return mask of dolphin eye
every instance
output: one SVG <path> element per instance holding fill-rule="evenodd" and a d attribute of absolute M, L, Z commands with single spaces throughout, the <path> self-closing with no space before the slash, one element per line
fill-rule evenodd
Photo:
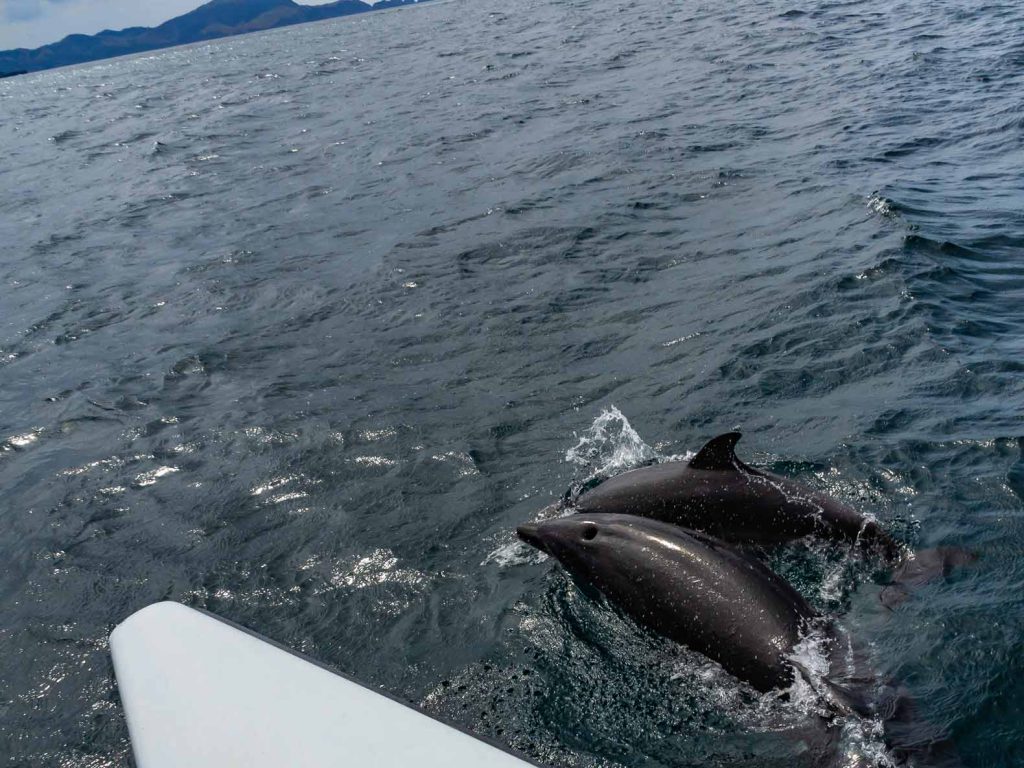
<path fill-rule="evenodd" d="M 590 541 L 597 537 L 598 530 L 595 525 L 587 525 L 582 532 L 582 538 L 587 541 Z"/>

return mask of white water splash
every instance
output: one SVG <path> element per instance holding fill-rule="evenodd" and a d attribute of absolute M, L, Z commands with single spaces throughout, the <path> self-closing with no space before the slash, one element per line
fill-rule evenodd
<path fill-rule="evenodd" d="M 500 535 L 501 544 L 487 555 L 480 565 L 495 565 L 500 568 L 541 563 L 548 559 L 548 555 L 518 539 L 514 532 L 507 532 Z M 558 504 L 553 504 L 545 507 L 538 512 L 533 521 L 536 522 L 557 517 L 565 516 L 572 513 L 571 509 L 562 507 Z"/>
<path fill-rule="evenodd" d="M 481 565 L 495 565 L 500 568 L 541 563 L 548 559 L 548 555 L 518 540 L 514 539 L 503 544 L 492 551 L 482 560 Z"/>
<path fill-rule="evenodd" d="M 814 628 L 794 648 L 789 657 L 806 671 L 807 675 L 798 674 L 792 686 L 788 690 L 789 700 L 786 705 L 805 715 L 819 714 L 828 718 L 830 711 L 828 688 L 831 683 L 830 645 L 835 642 L 823 628 Z M 865 717 L 853 713 L 835 718 L 835 722 L 840 728 L 840 761 L 836 765 L 852 768 L 859 766 L 870 765 L 876 768 L 895 768 L 896 762 L 884 743 L 884 725 L 879 717 Z M 840 638 L 846 633 L 839 632 Z"/>
<path fill-rule="evenodd" d="M 689 460 L 695 454 L 665 456 L 644 441 L 617 407 L 613 405 L 602 411 L 583 435 L 577 435 L 577 444 L 566 451 L 564 460 L 577 467 L 585 482 L 591 479 L 610 477 L 652 462 Z M 541 563 L 547 560 L 548 556 L 520 541 L 512 534 L 502 537 L 502 543 L 485 557 L 480 565 L 496 565 L 500 568 Z M 540 510 L 532 521 L 537 522 L 554 517 L 571 514 L 572 509 L 553 504 Z"/>
<path fill-rule="evenodd" d="M 818 593 L 821 600 L 827 604 L 834 604 L 842 600 L 848 574 L 850 553 L 849 553 L 831 567 L 824 573 Z"/>
<path fill-rule="evenodd" d="M 0 453 L 17 450 L 24 450 L 36 443 L 43 432 L 43 428 L 36 428 L 22 434 L 11 436 L 5 440 L 0 440 Z"/>
<path fill-rule="evenodd" d="M 893 202 L 877 192 L 875 192 L 867 199 L 867 207 L 875 214 L 888 218 L 896 218 L 897 214 L 893 207 Z"/>
<path fill-rule="evenodd" d="M 789 657 L 799 668 L 806 671 L 807 676 L 796 674 L 793 684 L 788 690 L 790 704 L 804 714 L 827 714 L 827 707 L 820 692 L 825 686 L 824 680 L 829 675 L 830 665 L 827 652 L 828 640 L 824 632 L 816 629 L 807 633 L 794 647 Z"/>
<path fill-rule="evenodd" d="M 140 488 L 147 487 L 154 485 L 163 477 L 180 472 L 179 468 L 172 466 L 161 466 L 154 469 L 137 475 L 134 481 L 134 485 Z"/>
<path fill-rule="evenodd" d="M 565 461 L 588 470 L 591 477 L 613 475 L 659 458 L 658 452 L 644 441 L 630 424 L 627 418 L 613 405 L 603 411 L 584 434 L 578 437 L 578 443 L 566 452 Z"/>

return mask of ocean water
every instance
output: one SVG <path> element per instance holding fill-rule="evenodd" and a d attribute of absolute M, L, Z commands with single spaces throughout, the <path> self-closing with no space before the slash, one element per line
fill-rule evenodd
<path fill-rule="evenodd" d="M 956 545 L 979 552 L 977 564 L 923 587 L 893 612 L 879 605 L 878 570 L 844 552 L 804 542 L 772 556 L 774 565 L 864 646 L 878 675 L 902 681 L 925 720 L 955 743 L 964 765 L 991 768 L 1024 764 L 1024 175 L 1024 10 L 1018 3 L 584 0 L 452 0 L 2 81 L 0 94 L 0 757 L 10 766 L 129 766 L 132 759 L 105 638 L 116 623 L 152 601 L 170 599 L 209 609 L 553 766 L 784 766 L 813 764 L 796 740 L 801 698 L 758 697 L 694 654 L 653 637 L 578 592 L 555 564 L 516 545 L 512 529 L 588 477 L 694 451 L 720 431 L 742 429 L 741 457 L 826 490 L 876 517 L 911 546 Z M 844 727 L 840 758 L 891 760 L 869 723 Z"/>

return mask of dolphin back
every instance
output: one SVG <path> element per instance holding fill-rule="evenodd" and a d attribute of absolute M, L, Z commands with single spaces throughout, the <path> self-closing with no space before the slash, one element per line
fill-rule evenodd
<path fill-rule="evenodd" d="M 864 548 L 878 550 L 886 559 L 895 560 L 902 554 L 902 548 L 877 523 L 834 498 L 806 487 L 790 479 L 749 467 L 736 456 L 735 448 L 742 434 L 732 431 L 712 439 L 689 461 L 666 462 L 626 472 L 608 479 L 578 496 L 572 505 L 578 512 L 637 515 L 704 532 L 731 543 L 770 545 L 810 536 L 856 543 Z"/>

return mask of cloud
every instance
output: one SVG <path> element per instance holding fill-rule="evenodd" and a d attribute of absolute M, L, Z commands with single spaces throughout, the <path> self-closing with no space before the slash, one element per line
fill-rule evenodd
<path fill-rule="evenodd" d="M 0 17 L 7 21 L 15 23 L 35 20 L 45 15 L 49 10 L 47 6 L 57 6 L 80 1 L 78 0 L 0 0 Z"/>
<path fill-rule="evenodd" d="M 5 21 L 15 23 L 28 21 L 37 19 L 44 14 L 43 3 L 38 0 L 0 0 L 0 4 L 2 4 L 2 16 Z"/>

